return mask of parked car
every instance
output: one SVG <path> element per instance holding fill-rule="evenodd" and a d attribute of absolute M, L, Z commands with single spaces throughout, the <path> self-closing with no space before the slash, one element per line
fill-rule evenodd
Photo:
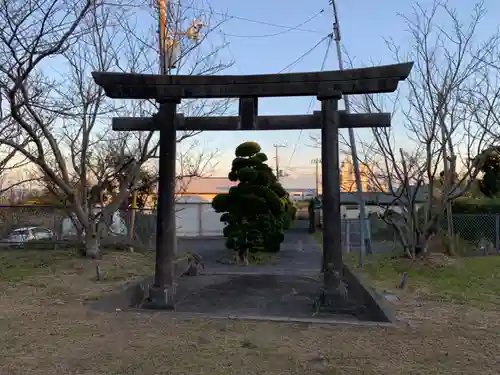
<path fill-rule="evenodd" d="M 49 240 L 54 238 L 54 233 L 49 229 L 41 227 L 23 227 L 12 230 L 1 242 L 8 245 L 12 246 L 21 245 L 31 241 Z"/>

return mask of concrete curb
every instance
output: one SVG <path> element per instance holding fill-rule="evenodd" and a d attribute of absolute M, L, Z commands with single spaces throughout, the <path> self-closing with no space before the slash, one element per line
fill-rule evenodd
<path fill-rule="evenodd" d="M 136 308 L 126 308 L 107 312 L 112 313 L 134 313 L 138 312 L 143 313 L 161 313 L 167 318 L 173 318 L 182 320 L 203 319 L 221 320 L 244 321 L 265 322 L 284 323 L 288 323 L 324 325 L 334 325 L 358 327 L 377 328 L 404 328 L 402 324 L 368 321 L 363 321 L 352 319 L 334 319 L 325 317 L 295 318 L 275 316 L 268 316 L 264 315 L 260 316 L 250 315 L 223 315 L 199 313 L 194 313 L 170 311 L 147 310 Z"/>
<path fill-rule="evenodd" d="M 365 303 L 367 308 L 370 310 L 370 315 L 380 322 L 392 324 L 397 323 L 396 315 L 394 309 L 385 301 L 381 297 L 368 283 L 364 276 L 344 264 L 344 276 L 349 287 L 356 286 L 356 291 Z"/>

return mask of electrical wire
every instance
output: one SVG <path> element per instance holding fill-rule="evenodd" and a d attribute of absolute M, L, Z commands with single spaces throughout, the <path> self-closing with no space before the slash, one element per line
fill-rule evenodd
<path fill-rule="evenodd" d="M 328 39 L 329 40 L 324 58 L 321 67 L 322 71 L 326 62 L 332 41 L 333 37 L 333 33 L 330 33 L 319 41 L 311 48 L 301 55 L 295 60 L 279 71 L 278 74 L 282 73 L 286 70 L 292 68 L 306 57 L 316 49 L 323 42 Z M 96 117 L 99 119 L 111 119 L 116 116 L 108 115 L 97 115 Z M 290 159 L 289 164 L 296 150 L 298 144 L 299 138 L 294 146 L 294 150 Z M 68 116 L 70 117 L 78 117 L 82 114 L 75 113 Z M 313 102 L 314 98 L 312 98 L 308 112 L 309 113 L 311 109 Z M 229 50 L 230 54 L 234 57 L 231 50 Z M 56 100 L 56 98 L 53 99 Z"/>
<path fill-rule="evenodd" d="M 278 72 L 278 74 L 283 73 L 283 72 L 292 68 L 296 65 L 311 53 L 322 43 L 329 38 L 332 39 L 334 33 L 330 33 L 319 41 L 311 48 L 304 53 L 291 63 Z"/>
<path fill-rule="evenodd" d="M 246 38 L 244 37 L 256 38 L 277 36 L 292 31 L 298 31 L 318 34 L 322 34 L 321 31 L 302 28 L 302 26 L 308 23 L 319 15 L 325 12 L 323 8 L 317 13 L 299 24 L 294 26 L 278 24 L 270 22 L 233 15 L 226 13 L 215 11 L 211 9 L 202 8 L 181 4 L 180 1 L 171 1 L 171 3 L 175 4 L 185 9 L 190 9 L 201 12 L 214 14 L 230 18 L 228 20 L 232 19 L 268 26 L 286 29 L 274 34 L 250 36 L 243 36 L 227 34 L 223 33 L 228 36 Z M 69 40 L 73 41 L 78 39 L 84 35 L 89 33 L 94 29 L 94 25 L 90 27 L 83 28 L 70 35 Z M 139 6 L 131 2 L 127 4 L 121 4 L 110 2 L 106 2 L 105 5 L 111 7 L 130 8 L 150 8 Z M 74 20 L 67 21 L 50 30 L 51 33 L 64 32 L 66 27 L 68 27 L 72 24 Z M 35 31 L 33 37 L 37 35 Z"/>
<path fill-rule="evenodd" d="M 182 4 L 180 1 L 176 1 L 170 0 L 169 3 L 177 5 L 185 9 L 189 9 L 205 13 L 208 13 L 218 15 L 232 19 L 253 23 L 263 25 L 270 26 L 278 28 L 286 29 L 290 31 L 300 31 L 310 33 L 318 34 L 322 34 L 321 31 L 303 28 L 298 25 L 296 26 L 284 25 L 245 17 L 233 15 L 225 12 L 216 11 L 212 9 L 202 8 L 195 6 Z M 310 21 L 310 20 L 302 23 L 304 24 Z M 157 5 L 152 5 L 155 7 Z"/>
<path fill-rule="evenodd" d="M 175 2 L 180 6 L 185 8 L 214 14 L 226 17 L 230 17 L 230 19 L 233 19 L 263 25 L 279 28 L 286 29 L 290 31 L 299 31 L 317 34 L 322 34 L 321 31 L 302 28 L 301 25 L 294 26 L 278 24 L 270 22 L 253 19 L 245 17 L 237 16 L 226 13 L 214 11 L 215 10 L 199 8 L 187 5 L 180 4 L 180 2 Z M 305 24 L 311 20 L 308 20 L 302 23 Z"/>
<path fill-rule="evenodd" d="M 324 9 L 321 9 L 319 12 L 300 23 L 294 26 L 288 28 L 284 30 L 274 33 L 259 35 L 241 35 L 224 33 L 224 35 L 231 36 L 229 37 L 244 38 L 267 38 L 282 35 L 291 31 L 301 31 L 300 28 L 314 19 L 321 14 L 324 13 Z M 232 16 L 231 18 L 227 21 L 231 20 Z"/>
<path fill-rule="evenodd" d="M 298 137 L 295 143 L 287 165 L 287 169 L 289 169 L 293 158 L 296 152 L 301 138 L 303 134 L 303 129 L 301 129 L 299 133 Z M 323 71 L 332 45 L 333 39 L 333 34 L 329 34 L 330 37 L 321 66 L 320 71 Z M 309 104 L 307 112 L 308 115 L 310 113 L 314 103 L 315 98 L 313 97 L 312 97 Z"/>

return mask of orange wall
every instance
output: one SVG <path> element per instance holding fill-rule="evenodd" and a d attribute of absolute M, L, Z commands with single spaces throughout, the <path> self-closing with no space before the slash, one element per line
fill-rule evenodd
<path fill-rule="evenodd" d="M 210 203 L 217 194 L 216 193 L 206 194 L 197 194 L 187 193 L 185 194 L 181 194 L 178 196 L 183 197 L 192 197 L 196 196 L 203 200 L 210 201 Z"/>

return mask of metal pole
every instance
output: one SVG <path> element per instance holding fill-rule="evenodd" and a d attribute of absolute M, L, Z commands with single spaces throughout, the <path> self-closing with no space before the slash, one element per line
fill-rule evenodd
<path fill-rule="evenodd" d="M 321 159 L 318 158 L 311 160 L 312 164 L 315 164 L 315 184 L 316 196 L 318 199 L 319 195 L 319 166 L 321 162 Z"/>
<path fill-rule="evenodd" d="M 131 210 L 130 221 L 130 230 L 129 234 L 132 241 L 135 237 L 135 218 L 137 207 L 137 191 L 133 189 L 132 194 Z"/>
<path fill-rule="evenodd" d="M 275 165 L 276 171 L 276 177 L 279 182 L 281 175 L 279 167 L 279 148 L 286 147 L 285 145 L 275 144 L 273 146 L 275 149 L 275 157 L 276 161 Z"/>
<path fill-rule="evenodd" d="M 371 253 L 371 244 L 367 235 L 366 216 L 366 212 L 359 167 L 359 163 L 357 154 L 356 143 L 353 129 L 349 127 L 348 131 L 354 170 L 360 214 L 360 232 L 361 244 L 359 256 L 359 266 L 363 267 L 363 258 L 366 252 Z M 333 28 L 336 45 L 339 68 L 339 70 L 344 70 L 343 64 L 341 46 L 341 39 L 339 21 L 335 0 L 331 0 L 331 4 L 333 9 L 334 19 Z M 350 105 L 348 96 L 344 95 L 345 111 L 350 114 Z"/>

